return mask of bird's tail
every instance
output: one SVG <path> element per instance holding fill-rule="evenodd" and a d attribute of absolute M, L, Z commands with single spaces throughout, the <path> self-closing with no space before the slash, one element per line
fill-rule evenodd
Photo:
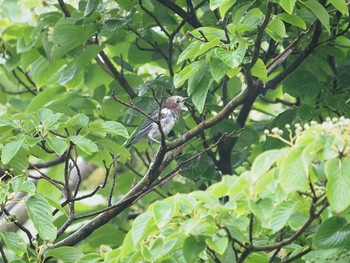
<path fill-rule="evenodd" d="M 130 142 L 125 145 L 126 148 L 128 148 L 132 146 L 132 145 L 136 143 L 146 135 L 148 131 L 148 129 L 144 129 L 140 131 Z"/>

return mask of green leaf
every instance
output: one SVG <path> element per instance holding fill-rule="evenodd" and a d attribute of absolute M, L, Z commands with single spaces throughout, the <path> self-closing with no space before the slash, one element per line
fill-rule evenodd
<path fill-rule="evenodd" d="M 201 46 L 202 42 L 198 41 L 200 40 L 195 40 L 195 41 L 189 44 L 186 48 L 180 55 L 178 59 L 177 64 L 178 64 L 186 60 L 186 59 L 190 59 L 195 57 L 195 55 L 198 51 L 200 46 Z"/>
<path fill-rule="evenodd" d="M 271 38 L 277 42 L 282 42 L 286 34 L 286 31 L 284 23 L 277 17 L 275 17 L 268 25 L 266 28 L 266 32 Z"/>
<path fill-rule="evenodd" d="M 64 61 L 62 60 L 54 60 L 51 62 L 45 58 L 44 57 L 40 57 L 33 63 L 31 72 L 33 80 L 34 81 L 37 88 L 38 89 L 47 84 L 55 82 L 57 79 L 60 71 L 64 65 Z"/>
<path fill-rule="evenodd" d="M 315 76 L 311 73 L 308 71 L 303 70 L 298 70 L 293 73 L 287 77 L 283 83 L 283 91 L 287 93 L 292 96 L 296 97 L 306 95 L 313 96 L 319 93 L 319 81 L 316 76 Z"/>
<path fill-rule="evenodd" d="M 296 15 L 292 15 L 285 13 L 280 13 L 282 14 L 278 14 L 278 18 L 290 24 L 298 27 L 304 29 L 306 29 L 306 25 L 304 21 L 298 16 Z"/>
<path fill-rule="evenodd" d="M 267 253 L 263 252 L 255 252 L 257 253 L 252 253 L 248 256 L 246 261 L 244 262 L 247 263 L 269 263 L 269 257 Z"/>
<path fill-rule="evenodd" d="M 166 201 L 157 201 L 159 202 L 155 202 L 151 210 L 152 211 L 154 220 L 158 227 L 161 228 L 167 225 L 168 222 L 172 219 L 174 212 L 174 204 L 172 204 Z"/>
<path fill-rule="evenodd" d="M 280 204 L 276 207 L 272 213 L 271 221 L 272 231 L 275 233 L 283 228 L 287 223 L 289 219 L 294 211 L 294 204 L 292 201 L 288 201 Z"/>
<path fill-rule="evenodd" d="M 113 121 L 97 121 L 90 123 L 89 128 L 93 133 L 96 132 L 100 135 L 102 131 L 103 132 L 114 135 L 119 136 L 126 137 L 124 138 L 129 138 L 129 135 L 127 130 L 121 123 Z"/>
<path fill-rule="evenodd" d="M 89 117 L 83 114 L 79 113 L 75 115 L 73 117 L 65 123 L 66 127 L 72 127 L 76 129 L 86 127 L 88 125 L 89 121 Z"/>
<path fill-rule="evenodd" d="M 210 0 L 209 6 L 212 11 L 220 7 L 225 0 Z"/>
<path fill-rule="evenodd" d="M 251 172 L 251 176 L 253 183 L 256 183 L 260 176 L 266 173 L 280 156 L 281 152 L 280 150 L 268 150 L 270 151 L 266 151 L 259 155 L 257 157 L 254 161 L 252 165 Z"/>
<path fill-rule="evenodd" d="M 59 113 L 57 113 L 53 114 L 53 111 L 49 109 L 45 108 L 42 108 L 38 110 L 38 117 L 41 122 L 45 127 L 45 128 L 49 128 L 53 126 L 60 118 L 63 115 Z"/>
<path fill-rule="evenodd" d="M 79 263 L 92 263 L 103 262 L 103 259 L 101 255 L 97 253 L 91 253 L 89 254 L 88 254 L 80 258 L 76 261 L 74 262 Z"/>
<path fill-rule="evenodd" d="M 344 15 L 348 16 L 349 15 L 349 11 L 346 0 L 330 0 L 330 3 L 338 10 Z"/>
<path fill-rule="evenodd" d="M 212 11 L 218 8 L 219 8 L 219 11 L 222 18 L 224 18 L 227 11 L 235 4 L 236 0 L 210 0 L 209 6 Z"/>
<path fill-rule="evenodd" d="M 282 8 L 289 14 L 292 14 L 293 12 L 294 7 L 296 2 L 296 0 L 280 0 L 279 3 Z"/>
<path fill-rule="evenodd" d="M 44 90 L 36 95 L 31 101 L 26 111 L 27 112 L 36 112 L 41 108 L 42 108 L 54 98 L 60 97 L 65 92 L 65 88 L 61 86 L 57 87 L 52 87 L 44 89 Z"/>
<path fill-rule="evenodd" d="M 154 219 L 151 213 L 147 212 L 149 213 L 144 213 L 138 216 L 133 223 L 132 232 L 132 240 L 134 245 L 138 244 L 141 240 L 145 238 L 151 232 L 152 232 L 155 226 L 154 223 Z"/>
<path fill-rule="evenodd" d="M 227 248 L 228 244 L 228 238 L 225 236 L 221 237 L 215 236 L 214 237 L 206 239 L 206 243 L 210 249 L 211 249 L 221 255 L 223 255 Z"/>
<path fill-rule="evenodd" d="M 101 0 L 88 0 L 84 13 L 84 15 L 85 17 L 90 15 L 96 8 L 98 5 L 100 1 Z"/>
<path fill-rule="evenodd" d="M 344 158 L 341 162 L 337 159 L 332 159 L 327 161 L 325 165 L 325 170 L 328 181 L 326 188 L 326 193 L 327 197 L 332 209 L 339 213 L 347 209 L 350 205 L 350 158 Z"/>
<path fill-rule="evenodd" d="M 64 246 L 65 247 L 60 247 L 48 250 L 45 255 L 48 259 L 48 257 L 52 257 L 59 260 L 59 261 L 67 263 L 74 263 L 81 258 L 84 254 L 78 249 L 77 248 Z"/>
<path fill-rule="evenodd" d="M 68 148 L 68 144 L 65 139 L 57 137 L 48 136 L 46 139 L 46 141 L 53 151 L 55 151 L 58 155 L 62 155 L 67 149 Z"/>
<path fill-rule="evenodd" d="M 213 78 L 217 83 L 221 83 L 220 82 L 227 72 L 229 68 L 226 64 L 222 62 L 222 60 L 218 58 L 215 54 L 213 54 L 210 59 L 210 71 Z"/>
<path fill-rule="evenodd" d="M 240 44 L 238 48 L 237 49 L 233 51 L 221 48 L 216 48 L 214 51 L 215 55 L 230 68 L 235 68 L 239 66 L 243 60 L 247 47 L 245 44 Z"/>
<path fill-rule="evenodd" d="M 303 161 L 302 157 L 303 149 L 301 148 L 292 148 L 287 155 L 283 160 L 280 166 L 280 179 L 281 185 L 284 191 L 288 194 L 292 192 L 306 190 L 308 187 L 307 170 Z"/>
<path fill-rule="evenodd" d="M 203 67 L 203 60 L 202 60 L 191 63 L 174 76 L 174 84 L 175 88 L 178 88 L 186 82 L 188 78 L 190 78 L 199 68 Z"/>
<path fill-rule="evenodd" d="M 188 85 L 187 94 L 190 95 L 194 92 L 193 91 L 197 89 L 201 81 L 206 74 L 208 69 L 208 67 L 207 63 L 203 62 L 202 66 L 199 68 L 189 77 L 188 81 Z"/>
<path fill-rule="evenodd" d="M 59 84 L 64 85 L 71 80 L 72 80 L 75 75 L 77 71 L 77 66 L 78 65 L 74 64 L 68 69 L 65 69 L 63 73 L 61 73 L 59 79 L 57 81 Z"/>
<path fill-rule="evenodd" d="M 45 198 L 39 195 L 33 195 L 27 199 L 26 204 L 27 211 L 29 216 L 38 232 L 41 239 L 47 241 L 54 241 L 56 238 L 56 234 L 57 228 L 52 224 L 54 219 L 52 215 L 51 207 Z"/>
<path fill-rule="evenodd" d="M 219 8 L 220 15 L 223 19 L 224 18 L 227 12 L 236 2 L 236 0 L 224 0 L 222 4 Z"/>
<path fill-rule="evenodd" d="M 131 21 L 131 16 L 128 16 L 124 18 L 116 18 L 106 19 L 104 23 L 103 24 L 103 30 L 107 32 L 111 32 L 116 31 L 116 30 L 121 28 L 126 25 Z"/>
<path fill-rule="evenodd" d="M 53 32 L 52 39 L 54 43 L 53 52 L 53 57 L 59 58 L 67 54 L 71 50 L 79 46 L 83 47 L 83 45 L 95 32 L 97 24 L 88 23 L 80 25 L 76 24 L 77 20 L 74 18 L 66 18 L 64 17 L 57 22 L 54 28 Z"/>
<path fill-rule="evenodd" d="M 221 45 L 220 44 L 220 38 L 218 37 L 213 39 L 208 42 L 202 43 L 199 48 L 198 47 L 196 54 L 195 52 L 194 57 L 197 57 L 203 54 L 213 47 Z"/>
<path fill-rule="evenodd" d="M 27 247 L 25 242 L 17 233 L 13 232 L 6 232 L 0 231 L 0 239 L 1 243 L 5 244 L 11 251 L 15 252 L 17 256 L 22 256 L 26 251 L 26 249 Z"/>
<path fill-rule="evenodd" d="M 258 59 L 254 65 L 253 66 L 251 70 L 252 75 L 257 77 L 264 83 L 266 83 L 267 79 L 267 70 L 265 65 L 263 61 L 259 58 Z"/>
<path fill-rule="evenodd" d="M 210 186 L 207 190 L 208 193 L 218 198 L 221 198 L 227 195 L 229 189 L 226 183 L 222 181 L 217 183 L 216 183 Z"/>
<path fill-rule="evenodd" d="M 88 154 L 91 154 L 98 151 L 98 148 L 96 144 L 89 139 L 86 138 L 80 135 L 75 135 L 77 136 L 71 136 L 68 138 L 84 152 Z"/>
<path fill-rule="evenodd" d="M 313 242 L 313 246 L 318 249 L 342 248 L 350 243 L 350 225 L 345 218 L 341 217 L 332 217 L 325 220 L 320 226 L 315 235 Z"/>
<path fill-rule="evenodd" d="M 330 25 L 329 23 L 330 17 L 327 11 L 318 1 L 314 0 L 309 0 L 304 2 L 300 1 L 300 3 L 304 4 L 317 18 L 326 29 L 328 32 L 329 34 L 330 32 Z"/>
<path fill-rule="evenodd" d="M 196 240 L 196 238 L 192 236 L 190 236 L 186 238 L 183 245 L 183 254 L 188 263 L 198 259 L 199 252 L 200 253 L 204 250 L 206 246 L 204 242 L 200 240 Z"/>
<path fill-rule="evenodd" d="M 3 147 L 2 151 L 1 160 L 4 165 L 8 164 L 17 153 L 23 144 L 24 140 L 22 138 L 21 140 L 15 141 L 8 143 Z"/>
<path fill-rule="evenodd" d="M 197 109 L 199 113 L 202 113 L 204 108 L 207 95 L 209 89 L 213 81 L 211 77 L 206 74 L 198 84 L 198 85 L 194 91 L 192 92 L 191 97 L 192 101 Z"/>

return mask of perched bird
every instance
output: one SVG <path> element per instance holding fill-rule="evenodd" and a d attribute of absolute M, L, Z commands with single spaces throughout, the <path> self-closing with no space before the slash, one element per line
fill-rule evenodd
<path fill-rule="evenodd" d="M 179 118 L 181 110 L 184 106 L 184 103 L 187 98 L 175 95 L 168 98 L 161 104 L 161 108 L 154 111 L 150 116 L 153 120 L 158 121 L 160 120 L 160 124 L 162 128 L 164 135 L 169 134 L 172 129 Z M 136 143 L 141 139 L 145 138 L 158 143 L 161 138 L 161 133 L 158 126 L 155 122 L 148 118 L 142 125 L 139 132 L 130 142 L 126 147 L 130 147 L 132 145 Z"/>

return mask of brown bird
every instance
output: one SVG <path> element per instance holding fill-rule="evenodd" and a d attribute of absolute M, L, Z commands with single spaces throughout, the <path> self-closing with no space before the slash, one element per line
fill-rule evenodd
<path fill-rule="evenodd" d="M 151 120 L 152 119 L 158 122 L 160 119 L 160 124 L 162 128 L 164 135 L 169 134 L 175 124 L 179 119 L 180 114 L 181 110 L 184 106 L 184 103 L 187 98 L 175 95 L 168 98 L 162 103 L 161 108 L 156 110 L 150 115 L 150 119 L 147 119 L 142 125 L 139 132 L 130 142 L 126 147 L 130 147 L 132 145 L 136 143 L 141 139 L 145 138 L 152 141 L 159 143 L 159 139 L 161 139 L 161 133 L 158 126 L 155 122 Z"/>

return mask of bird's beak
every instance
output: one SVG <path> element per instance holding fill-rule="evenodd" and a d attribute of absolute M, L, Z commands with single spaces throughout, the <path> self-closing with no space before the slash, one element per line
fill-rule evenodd
<path fill-rule="evenodd" d="M 189 99 L 189 97 L 184 97 L 182 101 L 184 102 L 185 101 Z"/>

